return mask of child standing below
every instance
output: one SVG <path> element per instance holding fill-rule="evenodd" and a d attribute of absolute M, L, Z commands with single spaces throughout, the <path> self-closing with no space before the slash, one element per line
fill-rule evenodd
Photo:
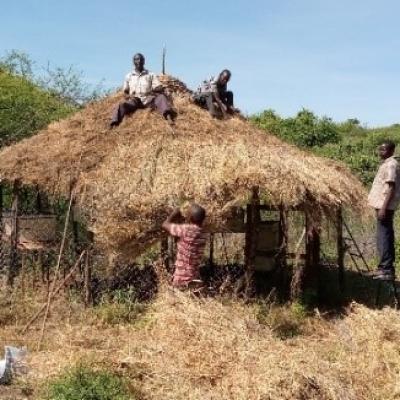
<path fill-rule="evenodd" d="M 206 214 L 205 209 L 196 204 L 192 204 L 189 210 L 188 217 L 188 223 L 179 223 L 183 218 L 179 209 L 175 209 L 164 222 L 161 226 L 171 235 L 179 238 L 177 246 L 177 253 L 173 278 L 173 286 L 179 288 L 187 288 L 191 282 L 200 280 L 199 269 L 203 254 L 206 242 L 206 235 L 202 227 Z"/>

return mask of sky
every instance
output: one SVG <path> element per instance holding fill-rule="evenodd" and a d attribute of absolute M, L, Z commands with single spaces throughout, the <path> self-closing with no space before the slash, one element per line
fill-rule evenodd
<path fill-rule="evenodd" d="M 365 125 L 371 127 L 400 123 L 400 25 L 398 20 L 400 13 L 400 0 L 232 0 L 228 1 L 156 0 L 95 0 L 22 0 L 16 1 L 0 0 L 1 9 L 0 30 L 0 56 L 13 49 L 25 51 L 40 65 L 72 66 L 83 72 L 86 81 L 95 84 L 102 81 L 106 88 L 121 86 L 124 77 L 131 68 L 132 54 L 142 52 L 146 58 L 146 67 L 153 72 L 160 72 L 162 48 L 167 47 L 166 70 L 186 83 L 190 88 L 196 88 L 201 81 L 227 68 L 233 72 L 229 88 L 234 91 L 236 105 L 249 115 L 267 109 L 272 109 L 282 116 L 290 116 L 305 108 L 340 121 L 356 117 Z"/>

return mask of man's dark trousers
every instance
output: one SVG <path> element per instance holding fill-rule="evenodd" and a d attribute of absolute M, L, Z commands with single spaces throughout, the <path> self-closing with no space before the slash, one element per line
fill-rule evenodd
<path fill-rule="evenodd" d="M 167 98 L 164 94 L 157 94 L 150 103 L 145 106 L 139 98 L 134 97 L 128 100 L 121 102 L 115 110 L 112 117 L 111 124 L 119 125 L 125 116 L 133 113 L 138 109 L 144 108 L 148 106 L 155 109 L 162 115 L 165 117 L 167 113 L 169 113 L 174 116 L 175 114 Z"/>
<path fill-rule="evenodd" d="M 202 93 L 195 96 L 195 100 L 197 101 L 199 105 L 207 108 L 212 116 L 217 116 L 218 114 L 217 108 L 214 103 L 215 99 L 214 93 L 211 92 L 207 93 Z M 229 107 L 233 107 L 233 92 L 229 91 L 219 91 L 219 96 L 223 104 Z"/>
<path fill-rule="evenodd" d="M 386 214 L 384 219 L 377 218 L 377 246 L 380 260 L 378 268 L 385 270 L 394 272 L 395 252 L 395 243 L 393 223 L 394 215 L 394 210 L 387 210 Z"/>
<path fill-rule="evenodd" d="M 229 107 L 233 107 L 233 92 L 229 91 L 219 91 L 219 96 L 223 104 Z M 215 99 L 214 94 L 211 93 L 207 95 L 206 100 L 207 107 L 209 111 L 212 115 L 216 115 L 216 108 L 214 104 Z"/>

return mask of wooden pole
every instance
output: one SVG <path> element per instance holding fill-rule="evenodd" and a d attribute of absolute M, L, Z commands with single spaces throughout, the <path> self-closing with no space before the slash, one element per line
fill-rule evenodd
<path fill-rule="evenodd" d="M 320 290 L 320 286 L 319 282 L 320 276 L 320 237 L 319 230 L 314 219 L 312 219 L 310 215 L 306 214 L 306 253 L 305 272 L 303 289 L 309 288 L 311 289 L 316 288 L 318 296 L 319 298 Z"/>
<path fill-rule="evenodd" d="M 75 255 L 78 255 L 81 249 L 79 247 L 79 230 L 78 223 L 76 219 L 75 210 L 75 202 L 73 202 L 71 208 L 71 221 L 72 227 L 73 241 L 74 251 Z"/>
<path fill-rule="evenodd" d="M 164 44 L 163 48 L 162 57 L 162 74 L 165 75 L 166 67 L 165 69 L 166 65 L 166 47 Z"/>
<path fill-rule="evenodd" d="M 341 292 L 343 293 L 345 289 L 344 261 L 345 254 L 345 250 L 343 236 L 343 221 L 342 208 L 340 207 L 337 212 L 336 217 L 337 244 L 337 255 L 338 273 L 339 287 Z"/>
<path fill-rule="evenodd" d="M 4 206 L 3 199 L 3 186 L 0 182 L 0 269 L 3 270 L 5 263 L 5 259 L 3 241 L 4 228 L 3 221 L 3 217 L 4 209 L 3 211 Z"/>
<path fill-rule="evenodd" d="M 38 214 L 42 214 L 43 210 L 43 204 L 39 188 L 37 185 L 36 190 L 36 210 Z"/>
<path fill-rule="evenodd" d="M 38 342 L 37 351 L 39 351 L 44 334 L 46 324 L 51 302 L 52 294 L 54 291 L 55 286 L 59 276 L 59 272 L 61 260 L 65 245 L 68 226 L 68 221 L 69 223 L 71 209 L 73 201 L 73 189 L 71 191 L 70 199 L 65 219 L 64 230 L 59 253 L 55 270 L 54 275 L 53 281 L 51 285 L 48 297 L 44 316 L 42 326 L 40 338 Z M 64 275 L 64 279 L 66 278 Z"/>
<path fill-rule="evenodd" d="M 161 249 L 160 254 L 162 262 L 166 271 L 170 272 L 169 253 L 169 243 L 168 236 L 164 236 L 161 241 Z"/>
<path fill-rule="evenodd" d="M 258 187 L 254 187 L 252 191 L 252 196 L 250 204 L 247 205 L 247 221 L 246 226 L 245 249 L 245 292 L 247 296 L 250 296 L 253 291 L 254 285 L 253 279 L 254 275 L 255 261 L 256 252 L 258 236 L 258 226 L 260 219 L 259 202 L 260 204 L 259 196 Z"/>
<path fill-rule="evenodd" d="M 311 216 L 307 210 L 305 213 L 305 237 L 306 243 L 305 247 L 306 255 L 304 265 L 297 268 L 293 275 L 291 287 L 291 296 L 292 300 L 299 299 L 301 300 L 306 289 L 317 289 L 318 296 L 320 288 L 319 282 L 320 276 L 320 237 L 318 224 L 319 222 L 319 217 Z"/>
<path fill-rule="evenodd" d="M 19 232 L 18 215 L 19 197 L 19 193 L 20 185 L 19 181 L 15 181 L 13 187 L 12 194 L 11 217 L 11 224 L 10 247 L 10 261 L 7 279 L 8 286 L 13 286 L 14 280 L 17 273 L 18 240 Z"/>
<path fill-rule="evenodd" d="M 85 297 L 84 299 L 85 307 L 87 307 L 92 304 L 92 298 L 91 281 L 91 277 L 92 273 L 91 268 L 91 262 L 90 251 L 89 249 L 86 253 L 85 263 L 84 276 L 84 291 Z"/>
<path fill-rule="evenodd" d="M 286 267 L 287 256 L 288 234 L 288 232 L 287 211 L 281 206 L 279 209 L 280 214 L 279 229 L 279 244 L 280 248 L 279 255 L 279 261 L 280 267 Z"/>
<path fill-rule="evenodd" d="M 278 270 L 276 276 L 277 282 L 277 286 L 280 288 L 279 293 L 283 293 L 287 282 L 287 259 L 288 237 L 288 229 L 287 212 L 282 205 L 279 210 L 280 211 L 279 230 L 279 252 L 277 261 L 278 265 Z"/>
<path fill-rule="evenodd" d="M 209 240 L 209 263 L 210 267 L 214 267 L 214 233 L 210 233 Z"/>

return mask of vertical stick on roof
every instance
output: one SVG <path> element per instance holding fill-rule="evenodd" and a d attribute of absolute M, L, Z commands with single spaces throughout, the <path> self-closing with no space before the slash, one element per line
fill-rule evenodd
<path fill-rule="evenodd" d="M 165 75 L 165 69 L 166 53 L 166 45 L 163 46 L 162 59 L 162 74 Z"/>

